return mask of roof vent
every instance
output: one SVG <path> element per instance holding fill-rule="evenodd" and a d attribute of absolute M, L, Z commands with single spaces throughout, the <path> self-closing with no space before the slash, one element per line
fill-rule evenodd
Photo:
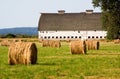
<path fill-rule="evenodd" d="M 93 10 L 86 10 L 86 14 L 92 14 L 93 12 Z"/>
<path fill-rule="evenodd" d="M 58 14 L 64 14 L 65 12 L 65 10 L 58 10 Z"/>

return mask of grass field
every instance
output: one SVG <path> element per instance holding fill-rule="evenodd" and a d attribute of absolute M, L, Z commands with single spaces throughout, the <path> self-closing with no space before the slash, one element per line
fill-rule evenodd
<path fill-rule="evenodd" d="M 38 50 L 38 60 L 36 65 L 16 65 L 12 66 L 8 64 L 8 47 L 4 47 L 0 46 L 0 79 L 120 79 L 120 44 L 115 44 L 111 42 L 104 42 L 100 43 L 100 50 L 95 50 L 87 51 L 87 55 L 72 55 L 70 52 L 68 43 L 62 42 L 62 47 L 60 48 L 48 48 L 50 47 L 45 48 L 41 47 L 42 46 L 38 43 L 36 43 Z"/>

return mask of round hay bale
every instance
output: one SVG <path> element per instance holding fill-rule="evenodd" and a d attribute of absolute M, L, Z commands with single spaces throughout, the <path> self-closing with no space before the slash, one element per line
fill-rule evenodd
<path fill-rule="evenodd" d="M 8 40 L 4 40 L 1 42 L 1 46 L 10 46 L 10 42 Z"/>
<path fill-rule="evenodd" d="M 42 43 L 42 47 L 50 47 L 49 41 L 51 40 L 43 40 Z"/>
<path fill-rule="evenodd" d="M 48 45 L 49 47 L 53 47 L 53 45 L 54 41 L 52 40 L 48 40 Z"/>
<path fill-rule="evenodd" d="M 51 47 L 60 48 L 61 46 L 61 44 L 59 40 L 51 40 L 49 43 Z"/>
<path fill-rule="evenodd" d="M 60 48 L 61 46 L 61 44 L 59 40 L 43 40 L 42 43 L 42 47 L 53 47 Z"/>
<path fill-rule="evenodd" d="M 10 65 L 19 64 L 36 64 L 37 58 L 37 48 L 35 44 L 36 43 L 29 43 L 25 42 L 27 43 L 23 42 L 18 42 L 11 44 L 9 48 L 8 55 L 8 62 Z"/>
<path fill-rule="evenodd" d="M 69 39 L 65 41 L 68 43 L 70 43 L 71 40 Z"/>
<path fill-rule="evenodd" d="M 117 40 L 114 40 L 114 44 L 120 44 L 120 40 L 119 39 L 115 39 Z"/>
<path fill-rule="evenodd" d="M 87 53 L 86 49 L 86 45 L 85 41 L 81 40 L 79 41 L 71 41 L 70 45 L 71 47 L 70 46 L 71 50 L 71 53 L 74 54 L 86 54 Z"/>
<path fill-rule="evenodd" d="M 96 41 L 97 45 L 96 43 L 96 49 L 99 50 L 100 44 L 100 42 L 98 41 Z"/>
<path fill-rule="evenodd" d="M 99 50 L 99 45 L 100 47 L 99 41 L 95 40 L 88 40 L 86 41 L 87 49 L 90 50 Z"/>
<path fill-rule="evenodd" d="M 49 40 L 42 40 L 42 47 L 49 47 Z"/>

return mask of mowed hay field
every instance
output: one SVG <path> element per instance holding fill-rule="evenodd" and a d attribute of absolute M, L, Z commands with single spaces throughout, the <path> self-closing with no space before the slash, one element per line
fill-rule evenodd
<path fill-rule="evenodd" d="M 36 42 L 37 47 L 38 51 L 38 57 L 37 64 L 33 65 L 19 65 L 21 64 L 15 65 L 9 65 L 8 62 L 8 47 L 2 46 L 0 46 L 0 79 L 120 79 L 120 44 L 115 44 L 112 42 L 100 42 L 100 49 L 98 50 L 89 50 L 86 55 L 82 54 L 83 55 L 73 55 L 70 53 L 70 49 L 69 44 L 70 43 L 64 42 L 61 43 L 61 48 L 42 47 L 41 43 Z"/>

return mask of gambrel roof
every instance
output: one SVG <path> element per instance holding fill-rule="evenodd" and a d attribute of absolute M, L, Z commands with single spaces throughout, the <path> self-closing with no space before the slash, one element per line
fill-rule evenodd
<path fill-rule="evenodd" d="M 102 28 L 101 17 L 101 13 L 89 13 L 83 12 L 81 13 L 60 13 L 62 14 L 58 13 L 41 13 L 40 20 L 39 18 L 38 30 L 41 31 L 67 31 L 80 30 L 84 30 L 82 31 L 87 30 L 103 30 Z"/>

